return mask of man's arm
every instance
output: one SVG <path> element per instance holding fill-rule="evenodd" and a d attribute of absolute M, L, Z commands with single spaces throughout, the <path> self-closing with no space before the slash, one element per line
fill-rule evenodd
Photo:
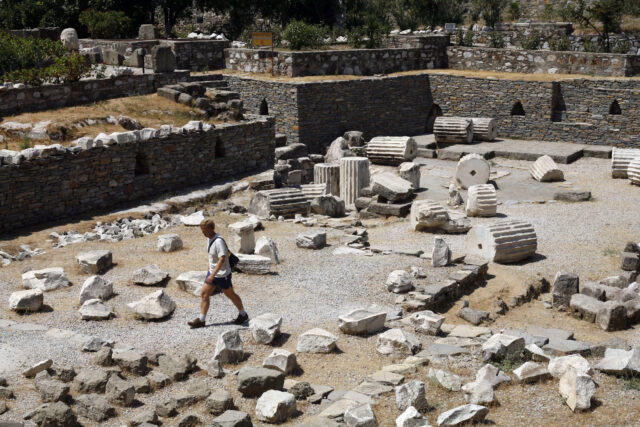
<path fill-rule="evenodd" d="M 223 256 L 220 256 L 216 265 L 214 269 L 209 276 L 205 281 L 206 284 L 211 285 L 213 284 L 213 279 L 214 281 L 215 276 L 224 265 L 225 262 L 227 257 L 226 255 L 221 255 Z"/>

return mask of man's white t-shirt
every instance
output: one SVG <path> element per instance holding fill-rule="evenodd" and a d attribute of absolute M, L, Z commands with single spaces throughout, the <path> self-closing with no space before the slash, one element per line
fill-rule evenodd
<path fill-rule="evenodd" d="M 220 256 L 227 256 L 222 267 L 214 277 L 223 278 L 227 276 L 231 273 L 231 268 L 229 262 L 229 251 L 224 240 L 223 240 L 217 232 L 212 238 L 207 240 L 207 248 L 210 248 L 208 253 L 209 259 L 209 272 L 213 272 L 218 262 Z M 211 243 L 214 239 L 216 240 L 212 243 Z"/>

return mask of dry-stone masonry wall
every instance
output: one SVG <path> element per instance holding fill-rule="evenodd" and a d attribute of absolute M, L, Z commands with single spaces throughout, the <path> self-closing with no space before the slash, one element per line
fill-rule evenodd
<path fill-rule="evenodd" d="M 562 52 L 535 50 L 505 49 L 497 49 L 477 47 L 448 46 L 447 51 L 449 68 L 463 70 L 477 70 L 509 72 L 553 74 L 577 74 L 601 76 L 632 76 L 640 73 L 640 57 L 636 55 L 609 54 L 578 52 Z"/>
<path fill-rule="evenodd" d="M 168 84 L 174 84 L 188 79 L 189 72 L 173 72 L 168 73 L 137 75 L 126 75 L 108 79 L 94 79 L 56 85 L 49 85 L 19 89 L 12 89 L 0 91 L 0 115 L 5 116 L 28 112 L 38 111 L 91 103 L 102 100 L 113 98 L 154 93 L 158 88 Z"/>
<path fill-rule="evenodd" d="M 173 133 L 163 137 L 156 137 L 148 140 L 88 149 L 73 147 L 55 155 L 27 160 L 18 165 L 4 165 L 0 167 L 0 232 L 7 232 L 16 228 L 104 208 L 173 190 L 269 168 L 274 163 L 275 135 L 273 118 L 261 117 L 241 124 L 221 124 L 207 131 Z"/>
<path fill-rule="evenodd" d="M 376 49 L 362 49 L 289 52 L 233 48 L 225 50 L 226 68 L 246 72 L 263 73 L 270 72 L 273 64 L 273 73 L 277 75 L 285 75 L 290 77 L 320 75 L 370 75 L 415 70 L 441 68 L 447 68 L 446 46 L 449 42 L 449 36 L 440 35 L 436 36 L 423 37 L 410 48 L 405 47 Z"/>

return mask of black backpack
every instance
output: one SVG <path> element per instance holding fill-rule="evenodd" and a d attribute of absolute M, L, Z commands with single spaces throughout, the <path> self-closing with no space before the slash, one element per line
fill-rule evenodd
<path fill-rule="evenodd" d="M 207 251 L 209 253 L 211 246 L 218 238 L 222 239 L 226 246 L 228 250 L 229 255 L 228 258 L 231 269 L 233 270 L 238 263 L 239 262 L 239 258 L 231 252 L 226 243 L 222 237 L 218 235 L 218 236 L 209 243 Z"/>

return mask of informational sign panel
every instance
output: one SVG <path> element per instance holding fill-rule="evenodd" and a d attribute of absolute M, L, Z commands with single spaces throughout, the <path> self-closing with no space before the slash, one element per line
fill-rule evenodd
<path fill-rule="evenodd" d="M 252 32 L 252 47 L 273 47 L 273 33 L 269 32 Z"/>

